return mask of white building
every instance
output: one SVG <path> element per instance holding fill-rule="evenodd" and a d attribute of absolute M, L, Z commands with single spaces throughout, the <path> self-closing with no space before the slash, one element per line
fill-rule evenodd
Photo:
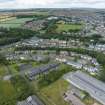
<path fill-rule="evenodd" d="M 98 68 L 90 66 L 83 66 L 83 69 L 91 73 L 94 73 L 98 71 Z"/>
<path fill-rule="evenodd" d="M 78 69 L 81 69 L 83 65 L 81 63 L 77 63 L 72 61 L 67 61 L 66 64 L 70 65 Z"/>

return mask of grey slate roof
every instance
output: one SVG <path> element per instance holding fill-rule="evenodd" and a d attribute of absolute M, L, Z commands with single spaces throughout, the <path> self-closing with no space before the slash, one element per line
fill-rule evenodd
<path fill-rule="evenodd" d="M 84 73 L 80 71 L 75 72 L 71 73 L 65 75 L 64 77 L 67 81 L 71 83 L 78 88 L 80 88 L 80 89 L 85 91 L 89 93 L 92 97 L 104 105 L 105 105 L 105 83 L 102 82 Z"/>
<path fill-rule="evenodd" d="M 26 100 L 18 102 L 17 105 L 44 105 L 34 94 L 33 96 L 29 96 Z"/>
<path fill-rule="evenodd" d="M 26 70 L 31 68 L 34 67 L 30 64 L 21 64 L 19 67 L 20 71 Z"/>
<path fill-rule="evenodd" d="M 55 63 L 46 65 L 36 68 L 31 68 L 27 74 L 28 78 L 31 80 L 33 80 L 33 77 L 41 73 L 44 73 L 49 71 L 50 70 L 55 68 L 59 66 L 59 63 Z"/>

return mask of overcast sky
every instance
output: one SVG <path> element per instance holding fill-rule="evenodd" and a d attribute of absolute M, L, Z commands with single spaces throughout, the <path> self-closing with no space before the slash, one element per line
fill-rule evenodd
<path fill-rule="evenodd" d="M 8 9 L 17 8 L 15 9 L 20 8 L 71 8 L 76 7 L 76 8 L 80 7 L 89 8 L 105 8 L 105 0 L 0 0 L 0 9 Z"/>

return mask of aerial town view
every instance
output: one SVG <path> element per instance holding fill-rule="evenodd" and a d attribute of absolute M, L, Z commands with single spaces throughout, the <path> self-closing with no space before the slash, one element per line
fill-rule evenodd
<path fill-rule="evenodd" d="M 105 105 L 105 0 L 0 0 L 0 105 Z"/>

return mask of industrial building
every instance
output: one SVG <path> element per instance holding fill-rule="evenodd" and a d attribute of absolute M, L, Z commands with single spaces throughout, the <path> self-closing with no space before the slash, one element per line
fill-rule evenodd
<path fill-rule="evenodd" d="M 53 64 L 49 64 L 42 66 L 41 66 L 37 68 L 31 68 L 27 73 L 27 77 L 30 79 L 28 80 L 33 80 L 35 76 L 40 74 L 45 73 L 51 70 L 52 69 L 56 70 L 56 68 L 61 64 L 57 63 L 51 63 Z"/>
<path fill-rule="evenodd" d="M 105 83 L 102 82 L 88 75 L 87 74 L 80 71 L 76 71 L 78 72 L 72 72 L 65 75 L 64 78 L 73 85 L 78 88 L 84 91 L 85 91 L 91 95 L 91 97 L 92 97 L 98 101 L 102 104 L 105 105 Z"/>

